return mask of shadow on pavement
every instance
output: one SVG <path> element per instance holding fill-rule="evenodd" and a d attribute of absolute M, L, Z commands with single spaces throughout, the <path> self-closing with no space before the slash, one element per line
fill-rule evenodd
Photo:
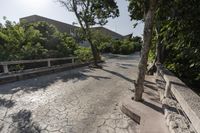
<path fill-rule="evenodd" d="M 89 78 L 93 78 L 97 80 L 106 79 L 111 79 L 108 77 L 92 75 L 86 74 L 92 71 L 95 71 L 95 69 L 84 67 L 85 68 L 80 68 L 68 71 L 61 72 L 56 74 L 47 75 L 35 78 L 25 80 L 16 82 L 3 85 L 0 85 L 0 94 L 13 94 L 21 90 L 27 93 L 29 93 L 43 89 L 42 90 L 48 89 L 47 88 L 47 87 L 59 81 L 66 82 L 72 80 L 73 83 L 75 83 L 79 81 L 85 80 Z"/>
<path fill-rule="evenodd" d="M 109 70 L 105 69 L 101 69 L 104 71 L 110 73 L 119 77 L 126 80 L 127 81 L 132 82 L 130 83 L 134 83 L 136 81 L 134 80 L 129 78 L 121 74 L 114 71 Z"/>
<path fill-rule="evenodd" d="M 153 109 L 153 110 L 157 110 L 156 111 L 163 114 L 163 109 L 157 106 L 156 105 L 144 100 L 142 103 L 147 106 Z"/>
<path fill-rule="evenodd" d="M 16 103 L 12 100 L 8 100 L 4 98 L 0 98 L 0 107 L 4 107 L 9 108 L 13 107 L 15 104 Z"/>
<path fill-rule="evenodd" d="M 31 116 L 32 118 L 32 113 L 30 111 L 26 110 L 20 110 L 18 113 L 14 114 L 13 113 L 12 120 L 15 128 L 13 128 L 11 132 L 16 133 L 40 133 L 41 131 L 41 130 L 38 124 L 32 121 Z"/>

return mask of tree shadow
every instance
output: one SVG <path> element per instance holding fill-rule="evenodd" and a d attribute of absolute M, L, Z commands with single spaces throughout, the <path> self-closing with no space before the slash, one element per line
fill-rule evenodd
<path fill-rule="evenodd" d="M 126 63 L 116 63 L 117 66 L 124 69 L 128 69 L 132 67 L 137 66 L 132 64 Z"/>
<path fill-rule="evenodd" d="M 145 79 L 144 84 L 150 84 L 155 85 L 155 83 L 153 82 L 151 82 L 147 80 L 146 81 Z"/>
<path fill-rule="evenodd" d="M 123 79 L 129 82 L 134 83 L 136 81 L 134 80 L 129 78 L 121 74 L 114 71 L 108 70 L 103 68 L 102 70 L 106 72 L 110 73 Z"/>
<path fill-rule="evenodd" d="M 153 109 L 153 110 L 157 110 L 156 111 L 163 114 L 164 113 L 162 108 L 157 106 L 158 105 L 156 105 L 145 100 L 143 100 L 142 103 L 147 106 Z"/>
<path fill-rule="evenodd" d="M 144 84 L 144 86 L 155 91 L 157 91 L 157 88 L 155 86 L 147 84 Z"/>
<path fill-rule="evenodd" d="M 11 132 L 18 133 L 40 133 L 41 131 L 41 129 L 39 125 L 38 124 L 38 123 L 32 121 L 31 116 L 32 118 L 32 113 L 30 111 L 26 110 L 20 110 L 18 113 L 14 114 L 13 113 L 12 119 L 14 127 Z"/>
<path fill-rule="evenodd" d="M 144 81 L 144 86 L 155 91 L 157 91 L 158 90 L 156 84 L 153 82 L 151 82 L 147 80 Z"/>
<path fill-rule="evenodd" d="M 118 111 L 122 114 L 124 113 L 120 112 L 119 105 L 119 103 L 115 100 L 120 98 L 121 92 L 120 90 L 113 90 L 109 92 L 105 94 L 104 93 L 105 97 L 101 98 L 101 100 L 95 100 L 99 98 L 99 96 L 93 97 L 88 100 L 89 101 L 93 101 L 90 103 L 91 102 L 86 103 L 89 105 L 89 108 L 85 108 L 83 112 L 83 114 L 87 114 L 87 117 L 80 120 L 76 126 L 79 126 L 79 123 L 82 129 L 87 129 L 92 127 L 93 129 L 94 124 L 98 124 L 95 122 L 97 122 L 96 120 L 104 118 L 103 116 L 107 114 L 116 114 L 112 116 L 115 117 L 117 117 L 116 119 L 120 119 L 118 118 L 120 115 L 119 116 Z M 92 121 L 90 120 L 88 122 L 88 119 L 93 119 Z M 129 124 L 132 122 L 130 121 L 128 122 L 130 122 Z M 113 110 L 110 109 L 112 108 Z M 105 118 L 108 119 L 110 118 Z M 119 118 L 122 119 L 124 118 Z M 109 89 L 108 87 L 107 89 Z M 111 117 L 110 119 L 112 119 Z M 98 127 L 100 127 L 99 125 Z"/>
<path fill-rule="evenodd" d="M 164 90 L 166 85 L 166 82 L 164 80 L 156 79 L 156 84 L 159 89 Z"/>
<path fill-rule="evenodd" d="M 4 98 L 0 98 L 0 107 L 4 107 L 9 108 L 13 107 L 15 104 L 16 103 L 12 100 L 8 100 Z"/>
<path fill-rule="evenodd" d="M 117 63 L 117 64 L 122 66 L 131 67 L 135 66 L 135 65 L 128 63 Z"/>
<path fill-rule="evenodd" d="M 41 90 L 45 91 L 48 87 L 49 86 L 59 81 L 66 82 L 71 81 L 74 83 L 78 82 L 79 81 L 87 80 L 89 78 L 93 78 L 97 80 L 106 79 L 111 79 L 108 77 L 92 75 L 89 73 L 96 70 L 96 69 L 85 67 L 83 68 L 79 68 L 67 71 L 51 74 L 38 77 L 25 80 L 19 81 L 12 83 L 1 85 L 0 86 L 0 94 L 13 94 L 19 92 L 17 91 L 22 91 L 28 93 L 34 92 L 40 90 Z"/>

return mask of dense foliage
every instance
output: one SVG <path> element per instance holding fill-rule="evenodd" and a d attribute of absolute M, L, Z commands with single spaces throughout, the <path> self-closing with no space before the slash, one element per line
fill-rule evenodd
<path fill-rule="evenodd" d="M 6 20 L 5 19 L 5 24 L 0 25 L 0 61 L 17 60 L 27 60 L 32 59 L 51 58 L 62 57 L 73 56 L 77 56 L 81 62 L 86 61 L 92 61 L 92 53 L 90 48 L 80 47 L 76 42 L 74 38 L 70 36 L 65 33 L 60 33 L 53 25 L 49 25 L 49 24 L 45 22 L 25 23 L 27 22 L 16 23 Z M 118 54 L 128 54 L 132 53 L 136 50 L 140 50 L 141 44 L 141 37 L 136 37 L 133 39 L 114 40 L 110 37 L 103 34 L 99 31 L 95 31 L 92 35 L 94 45 L 98 48 L 98 50 L 102 53 L 110 52 Z"/>
<path fill-rule="evenodd" d="M 188 0 L 184 0 L 180 1 L 174 1 L 170 3 L 171 9 L 174 12 L 169 20 L 162 21 L 162 26 L 160 34 L 161 38 L 162 36 L 163 45 L 165 48 L 165 60 L 164 65 L 165 63 L 166 67 L 172 71 L 185 82 L 189 85 L 195 88 L 199 88 L 200 86 L 200 40 L 199 36 L 200 32 L 200 22 L 199 18 L 200 12 L 200 1 L 198 0 L 186 1 Z"/>
<path fill-rule="evenodd" d="M 140 51 L 142 45 L 142 41 L 141 37 L 137 36 L 132 38 L 123 38 L 119 40 L 115 39 L 114 39 L 111 37 L 101 33 L 100 31 L 93 31 L 92 34 L 92 39 L 93 43 L 101 53 L 106 53 L 121 54 L 128 55 L 126 54 L 131 54 L 136 51 Z"/>
<path fill-rule="evenodd" d="M 0 29 L 0 59 L 1 61 L 14 60 L 33 59 L 62 57 L 70 56 L 74 55 L 74 51 L 78 48 L 78 46 L 75 40 L 71 37 L 69 35 L 58 32 L 56 28 L 52 25 L 47 24 L 46 22 L 28 23 L 21 23 L 17 24 L 7 20 L 5 20 L 5 25 L 1 24 Z"/>
<path fill-rule="evenodd" d="M 150 52 L 149 57 L 157 59 L 156 51 L 156 47 L 159 45 L 161 51 L 160 55 L 162 58 L 161 62 L 170 70 L 174 73 L 182 80 L 190 86 L 194 88 L 199 88 L 200 86 L 200 44 L 200 40 L 199 36 L 200 30 L 200 22 L 199 18 L 200 12 L 200 0 L 190 0 L 192 1 L 184 0 L 174 0 L 170 1 L 162 0 L 158 0 L 154 23 L 154 30 L 153 35 L 154 37 L 152 41 L 153 45 Z M 148 5 L 149 0 L 146 1 L 146 3 L 140 0 L 129 0 L 129 7 L 130 17 L 140 21 L 144 21 L 143 16 L 145 9 L 145 5 Z"/>
<path fill-rule="evenodd" d="M 142 43 L 142 42 L 135 41 L 134 39 L 128 38 L 124 38 L 126 39 L 118 40 L 113 40 L 111 43 L 111 52 L 114 54 L 123 54 L 125 55 L 134 53 L 136 51 L 140 51 Z"/>
<path fill-rule="evenodd" d="M 79 46 L 77 50 L 74 51 L 76 52 L 74 52 L 79 61 L 82 62 L 92 61 L 92 53 L 90 48 L 84 47 Z"/>
<path fill-rule="evenodd" d="M 125 40 L 113 40 L 111 47 L 111 52 L 115 54 L 130 54 L 134 52 L 134 42 L 133 42 L 128 39 L 123 39 Z"/>
<path fill-rule="evenodd" d="M 107 35 L 101 33 L 101 31 L 97 30 L 92 30 L 92 40 L 93 44 L 97 47 L 98 52 L 99 52 L 103 53 L 110 52 L 111 44 L 112 37 L 111 36 L 107 36 Z"/>

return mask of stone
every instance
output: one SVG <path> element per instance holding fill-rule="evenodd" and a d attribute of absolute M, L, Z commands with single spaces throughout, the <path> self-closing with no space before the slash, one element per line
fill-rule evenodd
<path fill-rule="evenodd" d="M 121 104 L 121 108 L 122 112 L 129 116 L 129 117 L 135 121 L 139 124 L 138 126 L 140 129 L 140 133 L 162 133 L 168 133 L 168 131 L 167 127 L 164 123 L 164 121 L 163 114 L 157 110 L 152 109 L 152 106 L 158 106 L 153 100 L 147 98 L 149 97 L 144 95 L 143 97 L 144 101 L 142 102 L 137 102 L 133 100 L 129 97 L 124 99 L 124 100 Z M 152 127 L 156 127 L 157 128 L 152 128 Z M 149 105 L 151 105 L 151 106 L 147 106 Z M 161 104 L 160 107 L 161 109 Z M 148 105 L 147 104 L 148 102 Z"/>
<path fill-rule="evenodd" d="M 176 114 L 172 113 L 168 115 L 166 120 L 168 127 L 171 120 L 172 121 L 174 117 L 174 115 Z"/>
<path fill-rule="evenodd" d="M 173 128 L 178 128 L 178 124 L 174 121 L 170 121 L 169 126 L 169 128 L 175 129 Z"/>
<path fill-rule="evenodd" d="M 200 97 L 187 86 L 186 87 L 185 83 L 184 83 L 165 68 L 163 67 L 158 67 L 158 72 L 161 74 L 165 81 L 166 82 L 169 84 L 171 92 L 176 99 L 187 116 L 190 120 L 195 129 L 198 133 L 200 133 Z"/>
<path fill-rule="evenodd" d="M 115 130 L 112 128 L 108 126 L 102 126 L 97 129 L 97 133 L 115 133 Z"/>
<path fill-rule="evenodd" d="M 127 128 L 129 125 L 128 121 L 123 119 L 118 119 L 120 120 L 116 120 L 116 123 L 117 127 L 122 128 Z"/>
<path fill-rule="evenodd" d="M 113 119 L 109 119 L 105 121 L 105 125 L 106 125 L 110 127 L 115 128 L 116 126 L 115 120 Z"/>
<path fill-rule="evenodd" d="M 116 133 L 129 133 L 128 130 L 121 128 L 117 128 L 115 129 Z"/>

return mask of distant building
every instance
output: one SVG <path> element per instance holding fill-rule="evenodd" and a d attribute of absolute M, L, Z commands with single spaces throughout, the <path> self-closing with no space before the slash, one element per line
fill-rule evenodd
<path fill-rule="evenodd" d="M 124 39 L 128 39 L 133 38 L 133 34 L 132 33 L 124 36 L 123 37 Z"/>
<path fill-rule="evenodd" d="M 21 18 L 20 17 L 20 22 L 23 21 L 25 21 L 29 23 L 34 22 L 44 21 L 55 26 L 59 31 L 64 33 L 65 32 L 73 36 L 74 35 L 77 28 L 81 28 L 80 27 L 65 23 L 51 19 L 37 15 L 32 15 L 30 16 L 25 17 Z M 123 36 L 115 32 L 104 27 L 94 27 L 91 29 L 94 29 L 100 31 L 104 34 L 110 36 L 114 39 L 122 39 L 123 37 Z M 88 43 L 84 42 L 83 41 L 83 45 L 88 45 Z"/>
<path fill-rule="evenodd" d="M 42 21 L 46 22 L 55 26 L 58 30 L 59 31 L 64 33 L 65 32 L 69 34 L 71 34 L 75 32 L 75 29 L 79 28 L 79 27 L 65 23 L 58 21 L 54 20 L 44 17 L 36 15 L 30 15 L 32 16 L 28 16 L 26 17 L 20 18 L 20 22 L 23 21 L 30 23 L 34 22 L 38 22 Z"/>
<path fill-rule="evenodd" d="M 110 36 L 114 39 L 122 39 L 123 37 L 123 36 L 111 30 L 104 27 L 96 27 L 92 28 L 94 29 L 101 32 L 102 33 L 108 36 Z"/>

